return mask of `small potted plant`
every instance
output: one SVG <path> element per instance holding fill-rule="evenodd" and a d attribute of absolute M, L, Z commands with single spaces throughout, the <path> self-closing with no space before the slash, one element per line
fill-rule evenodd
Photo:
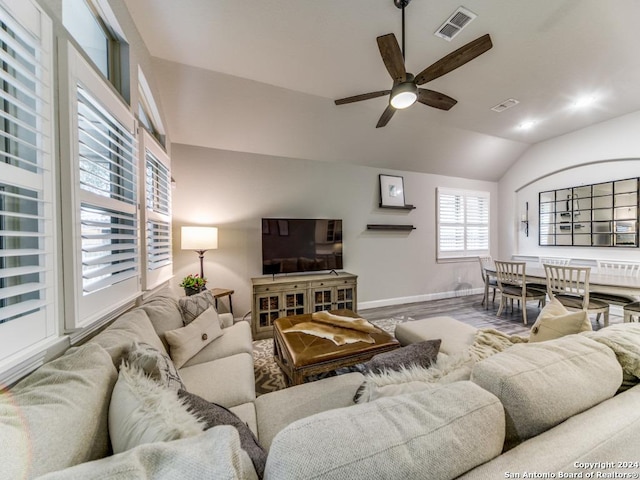
<path fill-rule="evenodd" d="M 186 296 L 188 296 L 199 293 L 207 288 L 204 286 L 207 282 L 206 278 L 201 277 L 197 274 L 194 275 L 190 274 L 188 276 L 184 277 L 182 281 L 179 286 L 184 288 Z"/>

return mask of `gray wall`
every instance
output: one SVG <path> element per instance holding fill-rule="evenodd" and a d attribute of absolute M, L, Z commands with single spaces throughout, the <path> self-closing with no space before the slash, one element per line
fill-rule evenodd
<path fill-rule="evenodd" d="M 251 310 L 251 277 L 261 276 L 261 217 L 343 218 L 345 270 L 359 276 L 358 300 L 361 308 L 417 301 L 459 294 L 460 284 L 465 289 L 482 287 L 478 262 L 436 263 L 435 210 L 436 186 L 490 191 L 493 250 L 497 252 L 497 211 L 498 199 L 496 183 L 408 172 L 400 172 L 340 163 L 291 159 L 173 144 L 172 155 L 173 175 L 177 183 L 173 195 L 174 247 L 174 279 L 171 286 L 178 292 L 180 280 L 188 273 L 198 273 L 197 253 L 180 250 L 180 226 L 185 225 L 210 225 L 219 227 L 219 249 L 205 254 L 205 274 L 209 279 L 209 287 L 225 287 L 234 289 L 234 314 L 238 318 Z M 378 208 L 380 172 L 404 176 L 405 202 L 417 206 L 411 213 Z M 413 224 L 417 229 L 409 233 L 366 231 L 367 223 Z"/>

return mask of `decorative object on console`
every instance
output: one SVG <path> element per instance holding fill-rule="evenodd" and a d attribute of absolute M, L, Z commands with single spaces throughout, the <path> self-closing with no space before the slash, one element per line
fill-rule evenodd
<path fill-rule="evenodd" d="M 204 254 L 207 250 L 218 249 L 218 229 L 214 227 L 188 226 L 183 226 L 181 229 L 181 250 L 193 250 L 198 253 L 200 262 L 200 277 L 204 278 L 203 264 Z"/>
<path fill-rule="evenodd" d="M 186 296 L 190 296 L 201 292 L 206 289 L 206 285 L 207 281 L 206 278 L 201 277 L 197 274 L 189 274 L 188 276 L 184 277 L 182 281 L 179 286 L 184 288 Z"/>

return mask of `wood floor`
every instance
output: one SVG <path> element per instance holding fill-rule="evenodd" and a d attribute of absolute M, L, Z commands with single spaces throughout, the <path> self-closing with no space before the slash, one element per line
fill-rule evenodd
<path fill-rule="evenodd" d="M 499 293 L 494 303 L 490 300 L 488 309 L 481 305 L 483 295 L 472 295 L 422 302 L 359 310 L 359 315 L 368 320 L 378 320 L 395 317 L 408 317 L 414 320 L 438 316 L 450 316 L 479 328 L 494 328 L 508 334 L 523 335 L 527 336 L 540 311 L 536 302 L 528 302 L 527 307 L 528 326 L 524 326 L 520 309 L 516 306 L 512 312 L 510 308 L 506 308 L 500 317 L 496 316 L 499 303 Z M 610 324 L 623 322 L 621 316 L 610 314 Z M 595 322 L 595 315 L 591 315 L 592 325 L 595 331 L 603 325 Z"/>

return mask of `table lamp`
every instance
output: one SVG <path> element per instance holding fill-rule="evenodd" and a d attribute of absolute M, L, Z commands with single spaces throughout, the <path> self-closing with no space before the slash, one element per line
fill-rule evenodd
<path fill-rule="evenodd" d="M 181 229 L 181 250 L 193 250 L 198 253 L 200 261 L 200 277 L 204 279 L 203 262 L 204 254 L 207 250 L 216 249 L 218 248 L 218 229 L 214 227 L 183 226 Z"/>

